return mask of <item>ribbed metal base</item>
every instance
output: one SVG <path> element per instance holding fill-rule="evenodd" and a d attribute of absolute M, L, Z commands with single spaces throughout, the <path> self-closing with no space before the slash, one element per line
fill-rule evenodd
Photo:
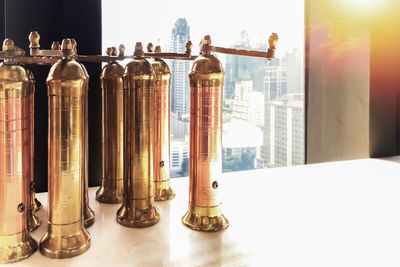
<path fill-rule="evenodd" d="M 123 194 L 122 189 L 121 191 L 120 189 L 121 193 L 119 193 L 115 190 L 108 191 L 102 186 L 97 190 L 96 195 L 96 200 L 102 203 L 111 204 L 115 204 L 122 203 L 123 199 Z"/>
<path fill-rule="evenodd" d="M 151 199 L 142 199 L 138 200 L 131 200 L 124 202 L 120 209 L 117 212 L 117 222 L 122 225 L 127 227 L 138 228 L 148 227 L 158 223 L 160 219 L 160 215 L 158 210 L 152 203 Z"/>
<path fill-rule="evenodd" d="M 182 218 L 182 223 L 188 227 L 194 230 L 210 232 L 214 232 L 219 231 L 226 229 L 229 225 L 229 221 L 224 216 L 221 209 L 221 205 L 213 207 L 199 207 L 189 203 L 189 207 L 187 212 Z"/>
<path fill-rule="evenodd" d="M 48 228 L 48 232 L 43 236 L 40 242 L 40 250 L 42 254 L 48 257 L 56 259 L 60 259 L 73 257 L 82 254 L 90 248 L 90 242 L 91 238 L 90 235 L 84 227 L 82 221 L 68 225 L 53 225 L 49 224 Z"/>
<path fill-rule="evenodd" d="M 24 231 L 16 234 L 4 236 L 0 236 L 0 263 L 10 263 L 14 262 L 19 261 L 28 257 L 34 253 L 38 249 L 38 244 L 30 235 L 29 230 Z"/>
<path fill-rule="evenodd" d="M 170 186 L 170 180 L 166 180 L 168 181 L 164 181 L 160 182 L 156 181 L 154 183 L 154 200 L 157 201 L 163 201 L 171 199 L 175 197 L 175 193 L 174 192 Z"/>

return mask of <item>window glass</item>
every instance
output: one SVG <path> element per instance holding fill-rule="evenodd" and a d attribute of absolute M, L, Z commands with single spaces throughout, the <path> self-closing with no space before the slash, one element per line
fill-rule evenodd
<path fill-rule="evenodd" d="M 225 70 L 223 114 L 223 171 L 234 171 L 304 164 L 304 0 L 287 0 L 273 1 L 249 0 L 239 6 L 234 1 L 222 0 L 217 1 L 203 0 L 200 5 L 198 1 L 177 0 L 142 2 L 126 0 L 102 0 L 103 34 L 103 48 L 125 44 L 127 53 L 132 54 L 135 42 L 140 41 L 145 45 L 149 42 L 161 46 L 163 51 L 184 52 L 186 40 L 191 40 L 193 44 L 193 54 L 198 53 L 198 44 L 204 35 L 210 34 L 213 45 L 243 49 L 266 50 L 268 37 L 273 32 L 278 33 L 280 39 L 277 46 L 276 59 L 269 61 L 263 59 L 217 54 Z M 188 176 L 189 136 L 189 109 L 190 101 L 188 72 L 190 72 L 191 62 L 170 60 L 168 63 L 172 72 L 171 91 L 171 140 L 170 144 L 171 164 L 171 177 Z"/>

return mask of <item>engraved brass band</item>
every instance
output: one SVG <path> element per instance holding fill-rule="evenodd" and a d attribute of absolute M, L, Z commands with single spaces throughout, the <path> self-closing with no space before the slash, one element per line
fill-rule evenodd
<path fill-rule="evenodd" d="M 66 258 L 75 256 L 84 253 L 90 246 L 90 236 L 84 227 L 83 210 L 84 206 L 85 170 L 85 104 L 87 89 L 87 77 L 81 65 L 72 58 L 73 50 L 70 39 L 65 39 L 62 44 L 63 58 L 53 65 L 47 78 L 49 119 L 48 153 L 48 186 L 49 190 L 48 197 L 48 230 L 42 238 L 40 244 L 40 251 L 46 256 L 52 258 Z"/>
<path fill-rule="evenodd" d="M 101 80 L 102 96 L 102 181 L 101 185 L 96 194 L 96 199 L 101 202 L 113 204 L 122 202 L 123 196 L 123 109 L 123 82 L 122 77 L 125 69 L 115 61 L 111 61 L 103 68 L 100 79 Z M 116 48 L 107 49 L 107 54 L 112 55 L 116 55 Z"/>
<path fill-rule="evenodd" d="M 38 245 L 36 241 L 30 236 L 29 227 L 33 217 L 31 183 L 33 168 L 32 154 L 33 132 L 31 112 L 33 111 L 33 98 L 34 88 L 25 68 L 17 64 L 12 59 L 8 59 L 0 65 L 0 115 L 0 160 L 0 263 L 8 263 L 18 261 L 30 256 L 37 249 Z M 3 44 L 3 52 L 16 52 L 13 41 L 7 38 Z"/>

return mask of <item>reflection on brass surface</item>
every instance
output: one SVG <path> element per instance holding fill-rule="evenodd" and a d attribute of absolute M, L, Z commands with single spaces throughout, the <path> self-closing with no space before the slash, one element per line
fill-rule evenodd
<path fill-rule="evenodd" d="M 189 227 L 197 230 L 206 231 L 217 231 L 226 228 L 229 224 L 222 214 L 220 206 L 221 202 L 218 196 L 218 182 L 222 175 L 222 100 L 224 72 L 221 63 L 217 58 L 206 51 L 202 51 L 202 55 L 194 61 L 191 72 L 189 75 L 191 91 L 190 96 L 190 161 L 189 176 L 190 180 L 189 191 L 189 210 L 182 219 L 183 223 Z M 202 45 L 211 43 L 209 37 L 204 39 Z"/>
<path fill-rule="evenodd" d="M 14 262 L 25 258 L 31 255 L 37 248 L 37 242 L 30 236 L 29 229 L 29 224 L 31 216 L 31 182 L 33 169 L 32 162 L 32 150 L 31 145 L 33 141 L 32 137 L 33 135 L 31 123 L 33 108 L 34 87 L 29 79 L 27 71 L 21 66 L 14 63 L 12 59 L 6 59 L 0 66 L 0 178 L 0 263 Z M 3 44 L 3 51 L 15 50 L 14 43 L 11 39 L 6 39 Z"/>
<path fill-rule="evenodd" d="M 79 62 L 84 72 L 85 80 L 84 85 L 85 89 L 84 90 L 85 94 L 83 103 L 84 107 L 84 121 L 83 119 L 84 126 L 83 130 L 85 135 L 84 140 L 84 171 L 83 170 L 84 176 L 84 205 L 83 209 L 84 215 L 84 226 L 87 228 L 93 225 L 95 221 L 95 216 L 94 211 L 89 207 L 88 186 L 89 175 L 88 170 L 88 157 L 89 153 L 88 144 L 88 95 L 89 75 L 84 65 Z M 76 54 L 77 50 L 77 45 L 76 41 L 72 37 L 71 42 L 73 53 Z M 59 47 L 56 43 L 52 48 L 54 50 Z"/>
<path fill-rule="evenodd" d="M 31 146 L 31 181 L 30 185 L 31 201 L 29 224 L 29 230 L 32 231 L 36 229 L 40 226 L 40 222 L 39 218 L 35 215 L 36 209 L 37 208 L 35 200 L 36 200 L 35 196 L 34 175 L 34 100 L 35 82 L 33 74 L 29 69 L 26 69 L 27 74 L 29 82 L 29 86 L 31 87 L 32 94 L 30 106 L 31 110 L 30 116 Z M 25 53 L 24 51 L 23 54 Z"/>
<path fill-rule="evenodd" d="M 135 50 L 135 58 L 126 65 L 123 77 L 124 89 L 124 190 L 123 203 L 117 214 L 117 222 L 128 227 L 146 227 L 156 224 L 160 219 L 158 210 L 154 205 L 153 182 L 153 151 L 154 141 L 153 137 L 154 131 L 154 88 L 153 84 L 154 76 L 154 71 L 150 64 L 143 56 L 143 49 L 141 43 L 137 43 Z"/>
<path fill-rule="evenodd" d="M 182 222 L 187 226 L 194 230 L 212 232 L 219 231 L 225 229 L 229 226 L 229 221 L 225 217 L 222 212 L 220 205 L 213 207 L 202 207 L 196 206 L 190 203 L 189 202 L 189 207 L 187 212 L 182 218 Z"/>
<path fill-rule="evenodd" d="M 151 63 L 155 73 L 154 88 L 155 92 L 155 114 L 154 151 L 153 173 L 154 177 L 154 197 L 156 201 L 168 200 L 172 198 L 176 195 L 170 186 L 170 87 L 171 73 L 167 64 L 162 59 L 156 58 Z M 161 52 L 161 48 L 157 46 L 154 52 Z"/>
<path fill-rule="evenodd" d="M 33 203 L 34 207 L 34 211 L 37 211 L 41 209 L 42 207 L 42 205 L 40 201 L 36 198 L 34 198 L 34 202 Z"/>
<path fill-rule="evenodd" d="M 48 191 L 48 230 L 42 238 L 40 244 L 40 251 L 46 256 L 53 258 L 66 258 L 78 255 L 86 251 L 90 246 L 90 235 L 84 227 L 83 221 L 85 160 L 85 99 L 87 92 L 87 78 L 84 70 L 81 65 L 73 59 L 73 52 L 70 39 L 64 39 L 62 44 L 63 58 L 53 65 L 47 78 L 48 94 L 48 112 L 49 116 L 48 123 L 49 130 L 48 143 Z"/>
<path fill-rule="evenodd" d="M 96 193 L 96 199 L 101 202 L 114 204 L 122 202 L 123 196 L 123 109 L 123 82 L 122 77 L 125 69 L 115 61 L 111 61 L 103 68 L 101 76 L 102 98 L 102 182 L 101 186 Z M 117 55 L 116 49 L 108 48 L 107 55 Z"/>

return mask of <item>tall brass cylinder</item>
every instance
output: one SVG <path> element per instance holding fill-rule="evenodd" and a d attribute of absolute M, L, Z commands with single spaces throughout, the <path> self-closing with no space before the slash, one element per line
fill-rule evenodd
<path fill-rule="evenodd" d="M 40 244 L 40 251 L 46 256 L 53 258 L 66 258 L 78 255 L 86 251 L 90 246 L 90 235 L 84 227 L 83 210 L 84 205 L 85 145 L 85 103 L 87 91 L 87 78 L 81 65 L 73 59 L 74 54 L 70 39 L 64 39 L 62 44 L 63 58 L 53 65 L 47 78 L 48 94 L 48 112 L 49 116 L 48 123 L 48 209 L 48 230 L 42 238 Z"/>
<path fill-rule="evenodd" d="M 154 193 L 156 201 L 161 201 L 173 198 L 175 194 L 170 185 L 170 89 L 171 73 L 167 64 L 161 59 L 155 58 L 151 63 L 155 73 L 155 80 L 154 84 L 155 92 L 155 117 L 154 122 L 155 126 L 154 139 L 154 174 Z M 157 46 L 154 52 L 161 52 L 161 48 Z"/>
<path fill-rule="evenodd" d="M 123 198 L 123 113 L 123 81 L 122 77 L 124 73 L 124 68 L 114 60 L 105 65 L 101 74 L 102 100 L 102 182 L 101 186 L 96 193 L 96 199 L 101 202 L 114 204 L 122 202 Z M 118 51 L 115 48 L 106 50 L 108 55 L 116 55 Z"/>
<path fill-rule="evenodd" d="M 194 62 L 189 76 L 190 80 L 190 127 L 189 176 L 190 180 L 189 193 L 189 206 L 188 210 L 182 219 L 183 223 L 194 230 L 207 231 L 218 231 L 226 228 L 230 224 L 224 216 L 221 209 L 221 201 L 218 196 L 218 188 L 222 173 L 222 118 L 223 86 L 224 72 L 221 63 L 216 57 L 205 52 L 203 52 Z M 202 40 L 205 42 L 210 43 L 210 40 Z"/>
<path fill-rule="evenodd" d="M 13 63 L 12 59 L 9 59 L 0 65 L 0 177 L 0 263 L 5 263 L 14 262 L 28 257 L 37 250 L 38 243 L 30 236 L 29 227 L 32 197 L 30 187 L 33 170 L 31 148 L 33 132 L 32 133 L 31 116 L 33 108 L 34 89 L 26 71 L 22 66 Z M 13 41 L 7 38 L 3 44 L 3 51 L 9 51 L 15 49 Z"/>
<path fill-rule="evenodd" d="M 153 180 L 153 151 L 154 141 L 153 137 L 154 131 L 154 88 L 153 84 L 154 76 L 154 72 L 150 63 L 143 56 L 144 54 L 142 44 L 137 42 L 135 50 L 135 58 L 127 64 L 123 77 L 124 89 L 124 190 L 123 203 L 117 213 L 117 222 L 125 226 L 132 227 L 146 227 L 156 224 L 159 220 L 159 214 L 158 210 L 154 205 Z"/>

